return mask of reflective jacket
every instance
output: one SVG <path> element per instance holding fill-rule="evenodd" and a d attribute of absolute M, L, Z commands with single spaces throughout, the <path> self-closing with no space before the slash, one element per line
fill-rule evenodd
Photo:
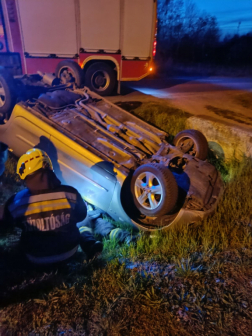
<path fill-rule="evenodd" d="M 22 228 L 21 243 L 22 247 L 29 260 L 36 263 L 48 263 L 60 261 L 67 259 L 75 253 L 78 247 L 80 234 L 78 229 L 75 224 L 82 221 L 86 217 L 87 213 L 86 205 L 77 190 L 72 187 L 59 184 L 56 188 L 37 191 L 31 193 L 29 189 L 25 189 L 12 196 L 6 203 L 4 213 L 4 221 L 8 226 L 11 222 L 17 227 Z"/>

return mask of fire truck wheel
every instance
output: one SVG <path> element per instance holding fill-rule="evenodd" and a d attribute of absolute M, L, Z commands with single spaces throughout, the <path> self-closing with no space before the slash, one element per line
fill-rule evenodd
<path fill-rule="evenodd" d="M 152 164 L 145 164 L 137 168 L 132 177 L 131 184 L 131 190 L 133 197 L 135 205 L 141 213 L 147 216 L 151 217 L 162 216 L 171 212 L 174 208 L 177 202 L 178 196 L 178 186 L 174 176 L 170 170 L 166 167 L 160 164 L 154 163 Z"/>
<path fill-rule="evenodd" d="M 60 62 L 57 64 L 55 72 L 56 77 L 60 78 L 62 83 L 65 84 L 69 83 L 74 82 L 76 83 L 77 87 L 81 87 L 81 86 L 83 82 L 83 71 L 79 65 L 79 64 L 74 61 L 70 60 L 64 60 Z"/>
<path fill-rule="evenodd" d="M 0 119 L 9 118 L 9 117 L 16 102 L 17 98 L 15 91 L 15 82 L 13 77 L 5 68 L 1 67 L 0 68 Z"/>
<path fill-rule="evenodd" d="M 116 81 L 116 73 L 111 66 L 103 62 L 96 62 L 91 65 L 87 70 L 85 76 L 85 85 L 89 87 L 90 89 L 91 90 L 102 96 L 104 96 L 111 95 L 115 87 Z"/>

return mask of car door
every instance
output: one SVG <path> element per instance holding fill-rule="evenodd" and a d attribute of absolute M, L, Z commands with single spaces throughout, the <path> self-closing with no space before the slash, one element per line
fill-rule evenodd
<path fill-rule="evenodd" d="M 87 150 L 78 145 L 73 141 L 59 133 L 50 137 L 50 141 L 52 145 L 47 151 L 53 162 L 56 175 L 58 176 L 63 183 L 68 184 L 76 188 L 84 199 L 88 202 L 106 211 L 108 208 L 112 198 L 116 182 L 116 175 L 113 171 L 113 167 L 111 163 L 97 160 L 95 160 L 95 156 Z"/>

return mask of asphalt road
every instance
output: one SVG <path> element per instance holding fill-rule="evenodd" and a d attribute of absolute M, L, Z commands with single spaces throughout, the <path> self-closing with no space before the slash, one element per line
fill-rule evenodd
<path fill-rule="evenodd" d="M 225 121 L 251 130 L 252 124 L 252 78 L 208 77 L 154 77 L 149 77 L 137 82 L 126 82 L 122 83 L 121 91 L 121 95 L 110 97 L 109 100 L 113 102 L 124 101 L 139 101 L 143 102 L 152 101 L 162 101 L 177 107 L 191 114 L 205 118 L 213 118 L 221 121 Z"/>
<path fill-rule="evenodd" d="M 126 82 L 122 84 L 122 95 L 125 95 L 133 91 L 138 91 L 145 94 L 151 95 L 158 98 L 169 98 L 175 93 L 190 93 L 209 92 L 218 91 L 237 90 L 241 90 L 247 92 L 252 92 L 252 78 L 245 78 L 215 77 L 185 77 L 148 77 L 140 81 L 136 82 Z"/>

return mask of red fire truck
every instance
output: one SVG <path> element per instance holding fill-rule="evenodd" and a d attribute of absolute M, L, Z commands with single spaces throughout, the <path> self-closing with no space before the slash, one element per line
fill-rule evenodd
<path fill-rule="evenodd" d="M 92 90 L 101 95 L 110 95 L 118 83 L 118 93 L 121 81 L 137 81 L 148 75 L 152 69 L 152 59 L 155 54 L 156 46 L 155 34 L 156 30 L 156 0 L 0 0 L 0 66 L 9 69 L 14 76 L 37 73 L 38 70 L 45 73 L 53 73 L 64 81 L 74 77 L 77 84 L 85 83 Z"/>

